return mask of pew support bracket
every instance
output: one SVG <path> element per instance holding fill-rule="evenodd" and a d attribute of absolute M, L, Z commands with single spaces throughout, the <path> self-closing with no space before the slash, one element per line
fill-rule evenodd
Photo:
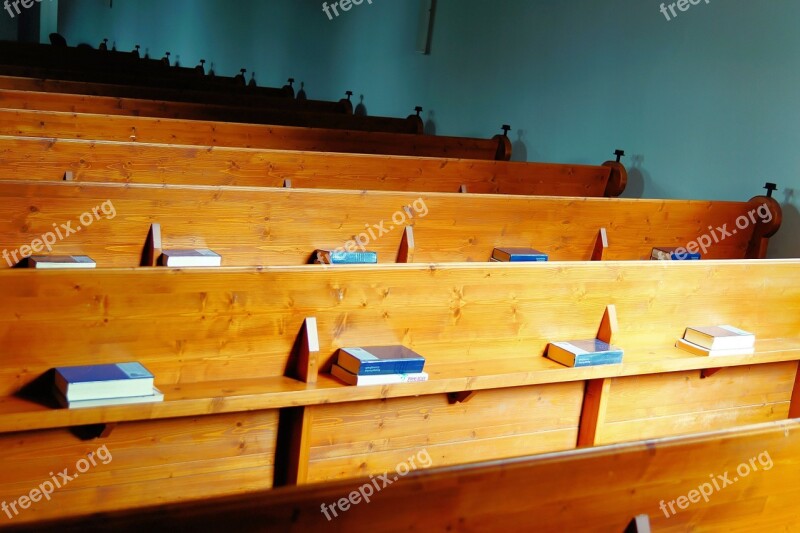
<path fill-rule="evenodd" d="M 600 228 L 594 246 L 591 258 L 591 261 L 602 261 L 606 255 L 609 245 L 608 237 L 606 228 Z"/>
<path fill-rule="evenodd" d="M 287 366 L 287 377 L 291 377 L 299 380 L 304 383 L 313 385 L 317 383 L 319 372 L 319 359 L 320 345 L 317 325 L 317 321 L 315 317 L 307 317 L 304 320 L 290 356 Z"/>
<path fill-rule="evenodd" d="M 162 240 L 161 225 L 158 223 L 152 223 L 146 239 L 142 255 L 140 266 L 145 267 L 156 267 L 158 263 L 163 250 Z"/>
<path fill-rule="evenodd" d="M 411 226 L 406 226 L 403 233 L 399 247 L 397 259 L 396 263 L 404 264 L 405 263 L 412 263 L 415 249 L 415 245 L 413 227 Z"/>
<path fill-rule="evenodd" d="M 464 391 L 458 392 L 448 393 L 448 403 L 451 405 L 461 404 L 470 401 L 477 393 L 477 391 Z"/>

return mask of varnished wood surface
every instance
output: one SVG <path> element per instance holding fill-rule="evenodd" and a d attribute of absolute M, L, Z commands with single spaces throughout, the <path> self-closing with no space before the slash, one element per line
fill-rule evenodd
<path fill-rule="evenodd" d="M 0 403 L 0 426 L 5 431 L 120 420 L 156 418 L 329 402 L 338 402 L 518 386 L 797 360 L 800 353 L 796 335 L 800 314 L 797 261 L 706 262 L 685 264 L 646 262 L 588 264 L 407 266 L 327 268 L 272 268 L 264 270 L 180 271 L 162 269 L 53 272 L 10 270 L 0 271 L 0 287 L 5 297 L 0 330 L 8 351 L 0 372 L 2 395 L 13 395 L 54 366 L 117 362 L 123 353 L 151 369 L 167 396 L 165 404 L 102 408 L 79 411 L 52 410 L 21 398 L 7 398 Z M 342 346 L 391 344 L 402 343 L 424 355 L 432 379 L 428 383 L 356 388 L 345 387 L 326 375 L 336 350 Z M 616 304 L 621 325 L 616 343 L 627 351 L 624 365 L 570 370 L 542 357 L 549 341 L 592 337 L 607 304 Z M 733 323 L 757 334 L 760 339 L 757 355 L 719 358 L 695 357 L 672 346 L 688 324 Z M 306 315 L 318 318 L 322 376 L 314 386 L 283 377 L 289 353 Z"/>
<path fill-rule="evenodd" d="M 222 266 L 302 265 L 308 262 L 314 250 L 345 248 L 355 238 L 377 254 L 381 263 L 395 262 L 405 226 L 414 226 L 414 263 L 488 261 L 495 247 L 532 247 L 547 253 L 553 261 L 584 261 L 590 259 L 599 228 L 606 228 L 610 244 L 603 257 L 608 260 L 649 259 L 653 246 L 685 246 L 707 232 L 708 225 L 730 225 L 751 208 L 750 203 L 654 200 L 600 199 L 426 193 L 337 191 L 325 190 L 104 184 L 96 183 L 0 181 L 0 249 L 13 252 L 68 224 L 73 232 L 61 241 L 54 236 L 53 254 L 90 256 L 102 267 L 129 267 L 141 265 L 141 251 L 152 223 L 161 224 L 164 249 L 209 248 L 223 256 Z M 743 259 L 752 233 L 752 227 L 710 247 L 705 259 Z M 1 269 L 17 263 L 8 256 L 0 262 Z M 92 209 L 105 208 L 92 216 Z"/>
<path fill-rule="evenodd" d="M 239 91 L 230 92 L 173 89 L 141 86 L 132 86 L 35 78 L 0 76 L 0 88 L 15 91 L 24 91 L 121 98 L 131 98 L 219 105 L 246 105 L 258 108 L 263 107 L 353 115 L 352 103 L 345 99 L 335 102 L 308 99 L 304 100 L 297 100 L 286 95 L 279 97 L 272 97 L 249 93 L 243 94 Z"/>
<path fill-rule="evenodd" d="M 312 128 L 322 128 L 395 133 L 422 134 L 425 127 L 420 117 L 397 118 L 373 116 L 369 117 L 280 108 L 269 109 L 240 106 L 225 106 L 217 104 L 177 102 L 141 99 L 4 90 L 0 89 L 0 108 L 9 109 L 51 111 L 126 116 L 135 116 L 186 120 L 219 121 L 250 124 L 279 125 Z"/>
<path fill-rule="evenodd" d="M 409 474 L 384 488 L 381 480 L 368 503 L 364 500 L 333 516 L 329 522 L 321 510 L 373 481 L 367 478 L 291 489 L 283 489 L 181 505 L 164 506 L 36 525 L 46 531 L 88 531 L 92 530 L 139 531 L 155 526 L 188 530 L 219 527 L 244 531 L 521 531 L 622 531 L 635 514 L 648 514 L 654 531 L 710 531 L 752 532 L 793 531 L 800 527 L 800 512 L 794 502 L 799 496 L 800 461 L 800 422 L 792 420 L 681 438 L 663 439 L 552 454 L 546 456 Z M 716 480 L 721 489 L 711 491 L 706 502 L 702 497 L 677 504 L 677 499 L 704 485 Z M 740 476 L 737 471 L 743 463 L 750 467 L 746 476 Z M 438 457 L 430 454 L 434 466 Z"/>
<path fill-rule="evenodd" d="M 496 160 L 501 152 L 499 159 L 510 160 L 510 151 L 499 150 L 504 143 L 497 139 L 480 139 L 423 135 L 261 125 L 221 122 L 84 114 L 43 111 L 27 111 L 0 109 L 0 135 L 156 143 L 202 146 L 221 146 L 253 148 L 419 156 Z"/>
<path fill-rule="evenodd" d="M 610 168 L 599 166 L 396 156 L 304 152 L 221 147 L 177 146 L 155 144 L 0 136 L 0 178 L 60 180 L 68 170 L 76 181 L 279 187 L 289 178 L 294 188 L 310 188 L 444 192 L 457 192 L 464 184 L 470 193 L 487 193 L 598 197 L 619 195 L 624 191 L 609 182 Z"/>

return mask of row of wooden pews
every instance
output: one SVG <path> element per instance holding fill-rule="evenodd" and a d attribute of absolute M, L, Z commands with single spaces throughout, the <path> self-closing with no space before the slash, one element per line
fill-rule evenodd
<path fill-rule="evenodd" d="M 97 115 L 55 110 L 0 108 L 0 293 L 5 296 L 0 328 L 6 350 L 0 369 L 0 443 L 6 451 L 0 502 L 17 502 L 49 476 L 104 448 L 107 459 L 84 470 L 49 499 L 17 509 L 2 525 L 89 527 L 88 514 L 123 512 L 112 520 L 147 512 L 170 521 L 236 522 L 228 515 L 238 508 L 278 529 L 318 525 L 357 530 L 400 502 L 427 501 L 443 512 L 436 516 L 423 504 L 407 520 L 455 529 L 507 523 L 521 530 L 521 510 L 542 513 L 544 494 L 558 510 L 541 524 L 584 524 L 598 516 L 597 527 L 622 528 L 635 514 L 648 513 L 662 525 L 725 524 L 720 513 L 691 512 L 663 521 L 651 499 L 676 478 L 655 468 L 686 450 L 701 465 L 712 437 L 726 447 L 715 466 L 758 456 L 733 454 L 755 442 L 776 443 L 780 432 L 797 432 L 789 417 L 800 417 L 800 260 L 765 260 L 769 239 L 781 227 L 780 205 L 768 195 L 741 202 L 618 199 L 628 176 L 619 159 L 596 166 L 513 163 L 498 155 L 508 138 L 485 141 L 402 134 L 323 130 L 143 116 Z M 56 408 L 51 395 L 53 367 L 116 362 L 138 360 L 154 373 L 165 398 L 163 403 L 70 410 Z M 426 356 L 429 382 L 348 388 L 329 373 L 339 347 L 403 344 Z M 318 509 L 333 494 L 393 470 L 413 456 L 419 468 L 463 467 L 402 480 L 381 504 L 329 523 Z M 759 339 L 753 356 L 697 357 L 673 347 L 688 325 L 745 324 Z M 550 341 L 602 336 L 625 349 L 623 365 L 568 369 L 543 357 Z M 54 254 L 89 254 L 101 268 L 87 271 L 40 271 L 13 267 L 37 242 Z M 154 266 L 161 249 L 210 247 L 224 256 L 222 269 L 172 269 Z M 314 249 L 346 247 L 349 242 L 378 252 L 381 265 L 325 266 L 307 264 Z M 533 265 L 487 263 L 495 246 L 529 246 L 549 252 L 552 262 Z M 704 261 L 644 261 L 655 246 L 684 246 L 705 246 Z M 743 523 L 789 519 L 755 497 L 736 514 Z M 736 433 L 643 445 L 622 443 L 733 428 L 759 422 L 775 425 Z M 608 485 L 618 492 L 639 494 L 631 505 L 590 505 Z M 325 482 L 333 484 L 268 493 L 262 511 L 253 510 L 255 491 Z M 793 459 L 775 447 L 775 472 L 791 480 Z M 497 486 L 502 478 L 525 481 L 530 491 Z M 242 497 L 239 508 L 226 499 L 209 508 L 207 498 Z M 464 465 L 494 460 L 504 464 L 463 469 Z M 517 462 L 508 460 L 545 453 L 554 455 Z M 556 471 L 564 481 L 548 490 Z M 70 228 L 51 243 L 47 234 Z M 384 529 L 405 529 L 405 518 Z M 599 444 L 615 447 L 576 452 Z M 191 506 L 151 509 L 185 502 Z M 475 504 L 486 496 L 490 509 Z"/>

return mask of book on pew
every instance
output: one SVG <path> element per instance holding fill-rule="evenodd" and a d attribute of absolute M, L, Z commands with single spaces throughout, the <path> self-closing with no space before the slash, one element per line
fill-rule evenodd
<path fill-rule="evenodd" d="M 711 350 L 742 349 L 753 348 L 755 344 L 755 335 L 730 325 L 721 325 L 723 326 L 700 327 L 688 327 L 685 331 L 683 339 L 696 345 Z"/>
<path fill-rule="evenodd" d="M 92 269 L 96 268 L 96 262 L 87 256 L 31 256 L 28 260 L 28 267 L 36 269 Z"/>
<path fill-rule="evenodd" d="M 68 400 L 57 388 L 54 392 L 61 406 L 70 409 L 126 405 L 141 404 L 163 402 L 164 398 L 164 394 L 158 389 L 153 387 L 148 395 L 140 396 L 135 396 L 78 400 Z"/>
<path fill-rule="evenodd" d="M 684 249 L 681 253 L 677 253 L 678 248 L 670 247 L 658 247 L 652 249 L 651 256 L 651 260 L 701 260 L 701 253 L 691 253 Z"/>
<path fill-rule="evenodd" d="M 405 383 L 424 382 L 428 380 L 428 374 L 424 372 L 420 372 L 403 374 L 398 373 L 394 374 L 385 374 L 361 375 L 350 372 L 337 364 L 332 365 L 331 374 L 345 383 L 349 385 L 362 386 L 396 384 Z"/>
<path fill-rule="evenodd" d="M 494 248 L 491 259 L 492 262 L 544 262 L 548 261 L 548 255 L 535 249 L 529 248 Z"/>
<path fill-rule="evenodd" d="M 676 347 L 683 350 L 698 356 L 708 356 L 712 357 L 721 356 L 730 356 L 751 355 L 755 353 L 755 347 L 745 348 L 711 349 L 698 345 L 684 339 L 679 339 L 676 343 Z"/>
<path fill-rule="evenodd" d="M 161 261 L 162 265 L 168 267 L 220 267 L 222 258 L 219 254 L 207 249 L 195 249 L 191 250 L 166 250 L 162 252 Z"/>
<path fill-rule="evenodd" d="M 358 264 L 377 264 L 378 260 L 376 252 L 368 251 L 361 251 L 351 252 L 340 250 L 315 250 L 313 257 L 313 264 L 343 265 Z"/>
<path fill-rule="evenodd" d="M 598 339 L 591 339 L 562 342 L 554 342 L 549 344 L 546 354 L 547 358 L 569 367 L 582 367 L 618 364 L 622 362 L 623 356 L 623 350 Z"/>
<path fill-rule="evenodd" d="M 348 372 L 359 375 L 396 374 L 414 374 L 423 372 L 425 360 L 421 355 L 401 345 L 391 346 L 341 348 L 338 353 L 337 364 Z"/>
<path fill-rule="evenodd" d="M 154 376 L 144 366 L 137 362 L 128 363 L 63 367 L 55 368 L 55 388 L 69 401 L 79 401 L 128 397 L 140 397 L 152 394 L 154 386 Z"/>

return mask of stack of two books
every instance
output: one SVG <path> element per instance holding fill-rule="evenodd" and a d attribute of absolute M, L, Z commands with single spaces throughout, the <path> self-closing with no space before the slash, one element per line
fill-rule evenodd
<path fill-rule="evenodd" d="M 77 408 L 163 402 L 164 395 L 154 385 L 154 376 L 139 362 L 116 364 L 80 366 L 55 368 L 55 391 L 57 399 L 63 407 Z"/>
<path fill-rule="evenodd" d="M 708 327 L 690 327 L 685 330 L 684 337 L 676 342 L 676 347 L 695 355 L 706 356 L 723 356 L 750 355 L 754 353 L 755 335 L 730 325 Z"/>
<path fill-rule="evenodd" d="M 383 347 L 351 348 L 343 348 L 339 350 L 337 361 L 333 366 L 331 373 L 346 384 L 360 386 L 379 385 L 428 381 L 428 374 L 423 371 L 425 360 L 422 356 L 403 346 L 381 346 Z"/>

